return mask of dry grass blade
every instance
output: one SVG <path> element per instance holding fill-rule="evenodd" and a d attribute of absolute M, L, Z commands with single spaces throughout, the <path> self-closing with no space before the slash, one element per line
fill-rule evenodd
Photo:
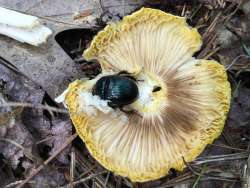
<path fill-rule="evenodd" d="M 226 12 L 230 12 L 230 14 L 225 17 L 223 16 L 222 11 L 219 11 L 215 17 L 214 17 L 212 22 L 211 23 L 206 29 L 202 36 L 203 40 L 206 45 L 207 46 L 203 49 L 201 51 L 198 56 L 198 58 L 202 58 L 206 59 L 213 55 L 214 54 L 219 50 L 219 48 L 213 49 L 213 44 L 215 41 L 217 37 L 216 29 L 222 25 L 226 25 L 228 22 L 232 17 L 238 10 L 242 3 L 242 0 L 233 11 L 231 9 L 233 8 L 235 4 L 233 3 L 230 4 L 225 11 Z M 231 10 L 231 13 L 230 11 Z"/>
<path fill-rule="evenodd" d="M 231 63 L 232 64 L 229 64 L 226 68 L 226 70 L 229 70 L 238 60 L 239 59 L 244 57 L 245 58 L 250 58 L 247 56 L 242 54 L 240 55 L 236 57 L 235 57 Z"/>
<path fill-rule="evenodd" d="M 5 66 L 16 73 L 20 74 L 21 73 L 14 65 L 10 63 L 6 60 L 0 56 L 0 64 L 4 65 Z"/>
<path fill-rule="evenodd" d="M 107 184 L 111 173 L 110 170 L 107 174 L 104 185 L 104 187 L 107 187 Z"/>
<path fill-rule="evenodd" d="M 53 107 L 47 105 L 37 104 L 28 103 L 18 102 L 9 102 L 5 104 L 2 104 L 1 103 L 0 108 L 9 107 L 21 107 L 32 108 L 46 110 L 55 112 L 60 113 L 68 114 L 69 112 L 65 109 L 61 109 Z"/>
<path fill-rule="evenodd" d="M 215 30 L 216 24 L 217 26 L 220 21 L 219 17 L 220 18 L 222 14 L 220 11 L 213 20 L 211 24 L 209 26 L 204 33 L 202 37 L 203 37 L 203 39 L 208 37 L 208 36 Z"/>
<path fill-rule="evenodd" d="M 186 8 L 186 3 L 185 3 L 182 9 L 181 16 L 184 17 L 185 16 Z"/>
<path fill-rule="evenodd" d="M 74 179 L 75 164 L 75 153 L 74 148 L 72 148 L 71 155 L 70 170 L 70 188 L 73 188 L 74 187 L 72 183 L 73 183 Z"/>
<path fill-rule="evenodd" d="M 224 148 L 226 148 L 231 150 L 244 151 L 248 151 L 246 149 L 242 149 L 229 146 L 225 145 L 224 145 L 210 144 L 213 146 Z"/>
<path fill-rule="evenodd" d="M 157 188 L 166 188 L 176 186 L 180 184 L 182 184 L 188 182 L 193 178 L 196 176 L 190 172 L 186 172 L 188 173 L 185 173 L 181 175 L 180 175 L 177 177 L 167 181 L 167 182 Z"/>
<path fill-rule="evenodd" d="M 21 188 L 25 186 L 26 184 L 27 183 L 33 178 L 48 164 L 66 148 L 77 136 L 77 133 L 75 133 L 75 134 L 69 137 L 67 141 L 67 142 L 64 143 L 61 147 L 62 148 L 60 148 L 42 164 L 27 178 L 23 181 L 22 182 L 21 184 L 17 186 L 17 188 Z"/>
<path fill-rule="evenodd" d="M 201 176 L 198 176 L 192 187 L 192 188 L 196 188 L 201 178 Z M 202 167 L 201 173 L 202 175 L 205 171 L 206 167 L 206 165 Z"/>
<path fill-rule="evenodd" d="M 208 59 L 209 58 L 213 55 L 217 53 L 220 49 L 220 47 L 218 47 L 216 48 L 211 50 L 211 52 L 207 52 L 209 53 L 204 57 L 204 59 Z"/>
<path fill-rule="evenodd" d="M 37 17 L 41 19 L 56 23 L 61 24 L 73 26 L 78 27 L 80 27 L 80 25 L 78 24 L 71 23 L 58 20 L 53 19 L 46 17 L 30 13 L 30 12 L 21 11 L 16 9 L 11 8 L 3 6 L 1 7 L 14 11 L 25 14 L 29 14 L 29 15 Z"/>
<path fill-rule="evenodd" d="M 247 159 L 249 154 L 249 152 L 242 152 L 240 153 L 231 154 L 225 155 L 221 155 L 206 157 L 199 158 L 192 162 L 192 164 L 196 165 L 200 165 L 205 163 L 214 162 L 223 161 L 232 160 Z"/>
<path fill-rule="evenodd" d="M 193 18 L 201 8 L 202 6 L 202 4 L 199 4 L 192 13 L 190 17 L 189 18 L 191 21 Z"/>
<path fill-rule="evenodd" d="M 242 180 L 243 178 L 242 183 L 242 187 L 245 188 L 250 188 L 250 157 L 249 155 L 246 165 L 244 165 L 243 173 Z"/>
<path fill-rule="evenodd" d="M 135 6 L 139 6 L 140 4 L 141 3 L 136 3 L 136 2 L 134 3 L 129 3 L 122 5 L 124 4 L 114 5 L 110 5 L 104 6 L 102 5 L 103 10 L 105 10 L 111 8 L 116 8 L 117 6 L 117 8 L 122 6 L 126 7 Z M 64 12 L 66 13 L 56 14 L 52 14 L 43 16 L 46 18 L 52 17 L 63 16 L 68 15 L 72 15 L 76 12 Z M 99 9 L 99 7 L 95 8 L 92 8 L 79 10 L 79 12 L 84 14 L 84 12 L 86 13 L 91 11 L 92 12 L 93 12 Z"/>
<path fill-rule="evenodd" d="M 49 141 L 56 138 L 54 137 L 56 136 L 50 136 L 48 137 L 43 139 L 36 142 L 35 145 L 38 145 L 45 142 Z"/>
<path fill-rule="evenodd" d="M 250 188 L 250 156 L 248 157 L 247 166 L 247 178 L 246 176 L 247 180 L 247 182 L 246 180 L 247 184 L 247 188 Z"/>
<path fill-rule="evenodd" d="M 16 185 L 17 185 L 23 182 L 24 181 L 18 181 L 11 183 L 5 186 L 4 188 L 9 188 L 16 187 Z M 50 187 L 53 185 L 46 184 L 42 184 L 40 181 L 39 184 L 44 186 L 46 187 Z M 27 183 L 30 184 L 37 185 L 38 183 L 34 181 L 31 181 Z"/>
<path fill-rule="evenodd" d="M 81 178 L 87 174 L 88 174 L 98 166 L 96 164 L 92 166 L 83 173 L 79 175 L 79 178 Z"/>
<path fill-rule="evenodd" d="M 201 51 L 197 57 L 198 58 L 200 59 L 206 57 L 207 55 L 211 51 L 211 47 L 212 45 L 215 41 L 217 37 L 217 35 L 216 34 L 208 36 L 206 42 L 207 40 L 207 44 L 205 48 Z"/>
<path fill-rule="evenodd" d="M 21 149 L 27 158 L 28 158 L 32 161 L 35 161 L 36 158 L 32 153 L 28 152 L 28 150 L 18 143 L 13 140 L 6 138 L 0 138 L 0 141 L 2 141 L 10 143 Z"/>
<path fill-rule="evenodd" d="M 233 11 L 226 17 L 225 22 L 226 23 L 231 19 L 234 14 L 238 11 L 244 1 L 245 0 L 240 0 L 240 1 L 237 6 L 234 10 L 235 11 Z M 231 8 L 230 6 L 229 8 Z M 233 6 L 233 3 L 232 4 Z"/>
<path fill-rule="evenodd" d="M 77 179 L 75 180 L 79 180 L 85 176 L 95 174 L 100 172 L 101 170 L 100 171 L 101 166 L 97 163 L 94 163 L 90 162 L 88 157 L 83 155 L 79 150 L 75 148 L 76 158 L 76 173 Z M 96 176 L 94 179 L 93 186 L 100 187 L 105 187 L 105 178 L 102 176 Z M 108 180 L 106 187 L 107 188 L 114 188 L 115 186 L 111 183 Z M 84 183 L 83 184 L 84 186 Z"/>
<path fill-rule="evenodd" d="M 22 150 L 25 150 L 25 148 L 21 145 L 13 140 L 5 138 L 0 138 L 0 141 L 4 141 L 10 143 L 14 145 Z"/>
<path fill-rule="evenodd" d="M 107 173 L 106 169 L 105 171 L 100 172 L 98 173 L 92 174 L 88 176 L 85 178 L 83 178 L 74 182 L 70 184 L 64 185 L 66 186 L 62 186 L 59 188 L 67 188 L 71 186 L 75 186 L 82 183 L 86 182 L 86 181 L 94 178 L 100 175 Z"/>
<path fill-rule="evenodd" d="M 219 176 L 213 175 L 213 172 L 212 174 L 208 174 L 204 172 L 203 171 L 199 172 L 190 165 L 192 164 L 187 163 L 183 157 L 183 160 L 188 169 L 194 174 L 201 178 L 204 177 L 208 178 L 209 179 L 215 180 L 226 181 L 233 182 L 238 181 L 238 179 L 233 177 L 229 177 Z"/>

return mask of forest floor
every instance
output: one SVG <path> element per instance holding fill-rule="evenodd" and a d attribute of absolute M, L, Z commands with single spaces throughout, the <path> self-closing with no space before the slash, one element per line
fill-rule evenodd
<path fill-rule="evenodd" d="M 34 188 L 51 187 L 90 187 L 125 188 L 129 187 L 152 188 L 165 188 L 169 187 L 178 188 L 227 188 L 250 187 L 250 171 L 248 167 L 250 163 L 250 27 L 250 1 L 232 0 L 168 0 L 164 1 L 156 0 L 129 0 L 86 1 L 69 0 L 65 1 L 27 0 L 0 0 L 0 6 L 38 16 L 49 27 L 53 29 L 54 34 L 45 46 L 36 48 L 13 40 L 4 36 L 0 36 L 0 187 L 8 188 L 21 186 Z M 203 45 L 200 51 L 196 53 L 194 57 L 216 60 L 226 67 L 232 90 L 231 108 L 222 135 L 212 144 L 208 145 L 203 153 L 182 172 L 172 172 L 168 175 L 158 180 L 145 183 L 132 183 L 126 178 L 115 175 L 105 169 L 92 158 L 84 144 L 76 135 L 66 109 L 55 103 L 54 98 L 60 94 L 68 85 L 68 83 L 84 75 L 97 75 L 101 67 L 86 64 L 81 55 L 86 46 L 96 33 L 108 23 L 118 20 L 143 6 L 159 9 L 173 14 L 186 17 L 189 25 L 197 28 L 203 39 Z M 91 72 L 86 72 L 86 66 L 92 66 Z"/>

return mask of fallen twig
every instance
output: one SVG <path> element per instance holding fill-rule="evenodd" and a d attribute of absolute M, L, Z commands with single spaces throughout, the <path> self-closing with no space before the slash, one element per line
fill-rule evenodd
<path fill-rule="evenodd" d="M 45 161 L 36 169 L 35 170 L 30 176 L 23 181 L 22 182 L 21 184 L 17 186 L 17 188 L 21 188 L 23 187 L 33 178 L 49 163 L 64 150 L 77 136 L 77 133 L 73 134 L 75 135 L 70 136 L 66 142 L 55 152 L 54 152 L 52 156 L 51 156 Z"/>

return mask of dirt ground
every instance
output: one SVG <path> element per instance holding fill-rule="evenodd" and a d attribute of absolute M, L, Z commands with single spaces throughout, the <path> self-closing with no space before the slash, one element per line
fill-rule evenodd
<path fill-rule="evenodd" d="M 167 0 L 163 1 L 157 0 L 103 0 L 87 1 L 69 0 L 62 1 L 32 0 L 0 0 L 0 6 L 12 9 L 39 17 L 45 24 L 53 30 L 53 35 L 46 44 L 40 47 L 33 47 L 27 44 L 23 44 L 0 34 L 0 187 L 8 188 L 17 187 L 24 183 L 23 187 L 39 188 L 48 187 L 80 187 L 93 188 L 97 187 L 118 188 L 136 187 L 145 188 L 165 188 L 169 187 L 178 188 L 227 188 L 250 187 L 250 157 L 250 17 L 250 0 L 244 0 Z M 167 176 L 155 181 L 144 183 L 132 183 L 126 178 L 117 176 L 103 168 L 100 164 L 91 157 L 84 144 L 76 135 L 66 109 L 54 102 L 54 98 L 67 88 L 68 84 L 75 79 L 87 76 L 92 77 L 101 72 L 99 64 L 86 62 L 81 56 L 83 51 L 92 39 L 94 35 L 108 23 L 120 20 L 126 15 L 144 6 L 159 9 L 173 14 L 186 17 L 189 25 L 197 28 L 203 39 L 203 45 L 200 51 L 196 53 L 195 57 L 216 60 L 226 67 L 232 90 L 232 96 L 231 107 L 223 133 L 213 144 L 208 145 L 203 153 L 182 172 L 172 170 Z"/>

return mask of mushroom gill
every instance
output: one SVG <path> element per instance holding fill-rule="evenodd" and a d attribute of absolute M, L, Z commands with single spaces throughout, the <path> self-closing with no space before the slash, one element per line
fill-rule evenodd
<path fill-rule="evenodd" d="M 93 40 L 90 46 L 84 53 L 84 57 L 88 60 L 95 59 L 100 62 L 103 72 L 94 79 L 86 81 L 78 80 L 72 83 L 64 94 L 66 104 L 69 110 L 72 121 L 78 133 L 95 159 L 99 161 L 103 166 L 115 173 L 129 178 L 133 181 L 142 182 L 159 178 L 167 174 L 170 168 L 181 170 L 185 167 L 184 160 L 188 162 L 192 161 L 202 152 L 206 145 L 210 143 L 219 136 L 223 128 L 230 103 L 230 87 L 224 67 L 215 61 L 195 59 L 191 56 L 201 48 L 201 38 L 197 30 L 188 26 L 184 18 L 171 15 L 156 9 L 143 8 L 138 11 L 126 17 L 119 23 L 106 26 Z M 103 101 L 89 97 L 92 89 L 98 79 L 105 75 L 113 74 L 124 70 L 128 72 L 136 79 L 139 90 L 139 98 L 127 107 L 138 112 L 139 114 L 127 114 L 117 109 L 111 108 Z"/>

